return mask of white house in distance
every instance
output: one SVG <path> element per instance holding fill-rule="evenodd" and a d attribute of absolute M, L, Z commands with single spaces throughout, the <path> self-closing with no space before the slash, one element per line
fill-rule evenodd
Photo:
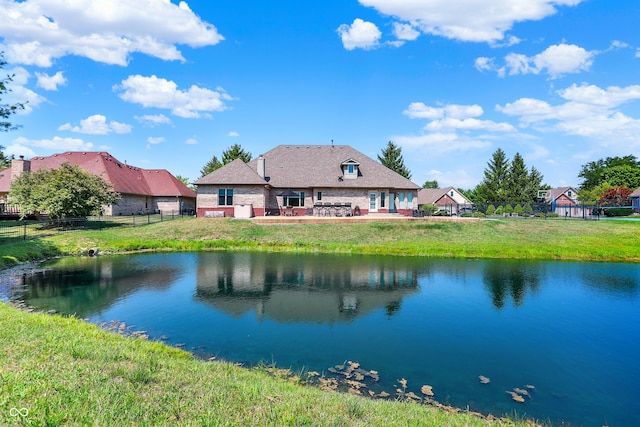
<path fill-rule="evenodd" d="M 451 186 L 446 188 L 429 189 L 423 188 L 418 191 L 418 203 L 419 209 L 424 205 L 436 205 L 439 210 L 446 210 L 449 215 L 456 215 L 460 214 L 465 210 L 472 208 L 472 202 L 455 188 Z"/>
<path fill-rule="evenodd" d="M 349 146 L 348 145 L 279 145 L 246 164 L 239 158 L 194 182 L 197 187 L 197 215 L 206 217 L 223 216 L 245 217 L 269 215 L 301 215 L 334 216 L 366 215 L 376 213 L 394 213 L 410 217 L 417 206 L 418 185 Z"/>

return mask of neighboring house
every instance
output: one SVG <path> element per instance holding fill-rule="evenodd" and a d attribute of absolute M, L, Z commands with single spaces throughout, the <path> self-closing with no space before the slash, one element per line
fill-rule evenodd
<path fill-rule="evenodd" d="M 364 215 L 374 213 L 398 213 L 409 217 L 417 206 L 417 193 L 419 186 L 349 146 L 337 145 L 280 145 L 248 163 L 238 159 L 201 178 L 194 183 L 197 187 L 197 216 L 229 216 L 244 217 L 270 215 Z"/>
<path fill-rule="evenodd" d="M 636 213 L 640 213 L 640 187 L 633 192 L 629 195 L 629 199 L 631 200 L 632 204 L 633 211 Z"/>
<path fill-rule="evenodd" d="M 66 152 L 45 157 L 35 157 L 26 161 L 22 156 L 18 159 L 13 159 L 11 167 L 0 172 L 0 203 L 10 203 L 8 196 L 12 180 L 21 174 L 26 172 L 47 169 L 55 169 L 65 163 L 78 166 L 85 171 L 101 177 L 117 192 L 123 197 L 116 204 L 104 207 L 104 215 L 126 215 L 161 212 L 172 213 L 188 212 L 195 213 L 196 194 L 179 180 L 166 170 L 162 169 L 144 169 L 128 165 L 116 159 L 106 152 Z"/>
<path fill-rule="evenodd" d="M 545 190 L 541 190 L 537 193 L 540 200 L 551 205 L 551 211 L 561 216 L 581 216 L 586 213 L 582 211 L 585 208 L 578 205 L 578 191 L 573 187 L 567 186 L 569 187 L 561 187 Z"/>
<path fill-rule="evenodd" d="M 457 215 L 472 208 L 472 202 L 452 186 L 444 188 L 430 189 L 423 188 L 418 191 L 418 208 L 421 209 L 423 205 L 436 205 L 439 210 L 445 210 L 450 215 Z"/>

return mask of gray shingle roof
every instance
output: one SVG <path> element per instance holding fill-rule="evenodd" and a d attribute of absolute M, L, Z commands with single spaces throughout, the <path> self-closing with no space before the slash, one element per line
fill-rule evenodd
<path fill-rule="evenodd" d="M 252 168 L 241 159 L 236 159 L 231 162 L 201 178 L 193 183 L 197 185 L 208 184 L 251 185 L 263 185 L 267 183 L 263 178 L 258 175 L 255 168 Z"/>
<path fill-rule="evenodd" d="M 268 184 L 276 188 L 374 188 L 383 188 L 413 190 L 421 187 L 349 146 L 341 145 L 280 145 L 262 155 L 265 161 L 265 174 L 269 179 Z M 343 177 L 341 166 L 346 161 L 359 164 L 359 173 L 357 179 L 338 179 Z M 256 172 L 258 160 L 254 159 L 247 165 Z"/>

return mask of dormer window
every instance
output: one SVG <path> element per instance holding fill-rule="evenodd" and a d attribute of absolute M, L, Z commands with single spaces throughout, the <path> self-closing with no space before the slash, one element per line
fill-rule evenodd
<path fill-rule="evenodd" d="M 343 179 L 356 179 L 359 174 L 359 162 L 351 158 L 341 163 L 341 166 L 343 174 Z"/>

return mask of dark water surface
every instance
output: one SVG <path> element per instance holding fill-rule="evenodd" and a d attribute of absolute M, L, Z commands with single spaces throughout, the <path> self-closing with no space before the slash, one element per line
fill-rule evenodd
<path fill-rule="evenodd" d="M 243 253 L 179 253 L 68 259 L 47 263 L 45 271 L 24 277 L 9 290 L 13 297 L 45 310 L 53 309 L 97 322 L 118 320 L 148 333 L 151 339 L 166 338 L 204 357 L 212 356 L 249 364 L 276 363 L 277 367 L 321 371 L 349 360 L 380 373 L 380 386 L 393 394 L 399 378 L 407 378 L 409 390 L 419 394 L 422 384 L 430 384 L 440 402 L 495 415 L 516 413 L 558 425 L 611 426 L 640 426 L 640 265 L 630 264 L 456 260 L 411 258 Z M 524 403 L 514 402 L 506 392 L 529 384 L 536 387 Z M 479 375 L 490 377 L 490 384 L 480 384 Z"/>

